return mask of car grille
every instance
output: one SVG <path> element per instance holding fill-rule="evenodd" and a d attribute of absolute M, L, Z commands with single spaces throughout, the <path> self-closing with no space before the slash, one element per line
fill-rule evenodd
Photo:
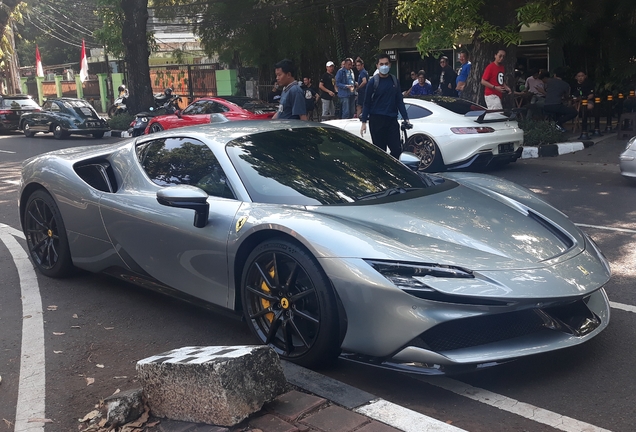
<path fill-rule="evenodd" d="M 421 334 L 407 345 L 420 347 L 434 351 L 447 351 L 483 345 L 490 343 L 503 341 L 543 331 L 550 330 L 581 336 L 590 332 L 600 325 L 600 320 L 587 308 L 585 300 L 579 300 L 568 304 L 540 309 L 531 309 L 507 313 L 466 318 L 442 323 Z"/>

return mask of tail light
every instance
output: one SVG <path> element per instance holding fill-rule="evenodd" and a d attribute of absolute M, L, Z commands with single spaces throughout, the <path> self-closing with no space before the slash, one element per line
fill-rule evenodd
<path fill-rule="evenodd" d="M 13 114 L 13 111 L 11 110 L 0 110 L 0 115 L 5 114 Z"/>
<path fill-rule="evenodd" d="M 488 133 L 492 133 L 496 131 L 493 128 L 489 127 L 459 127 L 455 128 L 451 128 L 451 131 L 456 134 L 473 134 Z"/>

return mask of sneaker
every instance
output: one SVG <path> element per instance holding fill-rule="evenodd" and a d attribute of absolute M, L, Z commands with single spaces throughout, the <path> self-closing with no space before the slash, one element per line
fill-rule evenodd
<path fill-rule="evenodd" d="M 556 125 L 556 129 L 561 132 L 564 133 L 567 131 L 565 128 L 559 125 Z"/>

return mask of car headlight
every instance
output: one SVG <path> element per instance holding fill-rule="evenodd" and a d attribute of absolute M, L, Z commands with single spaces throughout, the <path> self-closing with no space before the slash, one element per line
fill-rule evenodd
<path fill-rule="evenodd" d="M 635 141 L 636 143 L 636 136 L 628 140 L 625 150 L 631 149 L 630 148 Z"/>
<path fill-rule="evenodd" d="M 457 267 L 435 264 L 416 264 L 386 261 L 364 260 L 377 271 L 399 288 L 404 289 L 414 288 L 417 289 L 425 289 L 429 287 L 420 280 L 424 277 L 461 278 L 475 278 L 471 271 Z"/>

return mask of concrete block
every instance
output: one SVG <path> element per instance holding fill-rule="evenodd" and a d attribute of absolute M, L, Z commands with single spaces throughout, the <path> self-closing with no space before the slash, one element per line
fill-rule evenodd
<path fill-rule="evenodd" d="M 152 415 L 176 420 L 225 426 L 234 426 L 252 414 L 260 410 L 264 404 L 271 401 L 286 390 L 286 380 L 277 354 L 267 346 L 218 346 L 214 347 L 185 347 L 147 358 L 137 363 L 137 373 Z"/>

